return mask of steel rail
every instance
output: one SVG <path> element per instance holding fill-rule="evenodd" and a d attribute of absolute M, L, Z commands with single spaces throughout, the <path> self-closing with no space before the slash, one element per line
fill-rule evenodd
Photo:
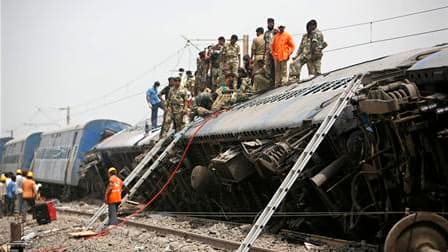
<path fill-rule="evenodd" d="M 234 250 L 238 248 L 240 244 L 240 242 L 223 239 L 213 237 L 190 232 L 171 228 L 152 225 L 135 221 L 127 221 L 127 225 L 148 230 L 149 231 L 153 231 L 157 233 L 164 234 L 168 234 L 177 236 L 197 241 L 217 247 L 224 249 Z M 90 213 L 71 209 L 63 208 L 58 207 L 57 210 L 62 213 L 73 214 L 91 217 L 94 213 Z M 251 247 L 251 251 L 260 252 L 273 252 L 278 250 L 274 250 L 255 246 Z M 120 222 L 125 219 L 119 218 Z"/>

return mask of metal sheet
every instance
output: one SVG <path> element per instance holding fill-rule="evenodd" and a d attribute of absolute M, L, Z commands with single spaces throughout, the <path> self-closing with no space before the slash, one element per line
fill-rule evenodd
<path fill-rule="evenodd" d="M 147 145 L 154 141 L 158 139 L 160 132 L 160 128 L 158 128 L 151 130 L 146 134 L 145 133 L 144 127 L 140 126 L 135 126 L 135 127 L 128 129 L 122 131 L 106 139 L 97 145 L 94 149 L 101 150 L 110 150 L 117 149 L 130 148 L 136 146 L 140 146 Z"/>
<path fill-rule="evenodd" d="M 432 54 L 424 58 L 416 63 L 411 67 L 407 70 L 410 71 L 416 71 L 429 69 L 443 67 L 447 67 L 448 65 L 448 50 L 446 49 Z"/>

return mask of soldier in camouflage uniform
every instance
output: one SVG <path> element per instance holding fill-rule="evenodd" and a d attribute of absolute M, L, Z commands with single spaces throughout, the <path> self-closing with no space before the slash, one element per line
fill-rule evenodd
<path fill-rule="evenodd" d="M 233 104 L 247 100 L 252 91 L 251 79 L 245 69 L 241 68 L 239 70 L 239 75 L 237 80 L 234 84 L 233 86 L 233 90 L 234 90 L 232 94 L 231 101 Z"/>
<path fill-rule="evenodd" d="M 159 94 L 159 97 L 162 101 L 162 107 L 164 111 L 162 124 L 160 136 L 162 137 L 163 132 L 167 133 L 171 124 L 171 117 L 169 116 L 169 112 L 170 108 L 168 107 L 167 106 L 168 100 L 170 99 L 169 94 L 170 96 L 170 89 L 172 89 L 174 85 L 174 77 L 169 77 L 168 80 L 168 85 L 161 90 Z M 166 125 L 168 125 L 168 129 L 166 129 Z"/>
<path fill-rule="evenodd" d="M 264 63 L 263 61 L 259 61 L 255 63 L 259 65 L 256 71 L 254 72 L 253 77 L 253 92 L 257 93 L 268 90 L 268 89 L 273 88 L 272 82 L 269 78 L 265 68 L 263 68 Z"/>
<path fill-rule="evenodd" d="M 176 132 L 180 131 L 184 126 L 184 116 L 186 112 L 186 104 L 187 94 L 186 90 L 180 87 L 180 82 L 181 80 L 179 76 L 174 79 L 174 86 L 170 89 L 169 94 L 169 98 L 167 101 L 165 113 L 167 113 L 166 120 L 164 120 L 162 127 L 161 133 L 161 137 L 165 137 L 171 127 L 171 123 L 173 123 L 174 128 Z"/>
<path fill-rule="evenodd" d="M 221 73 L 222 66 L 222 62 L 221 58 L 222 50 L 225 45 L 225 38 L 221 36 L 221 37 L 218 38 L 218 44 L 214 45 L 211 49 L 210 59 L 211 71 L 210 69 L 211 81 L 211 87 L 214 91 L 219 86 L 219 82 L 222 77 L 222 71 Z"/>
<path fill-rule="evenodd" d="M 317 22 L 314 20 L 312 20 L 307 23 L 306 30 L 307 28 L 307 33 L 303 35 L 300 45 L 298 49 L 297 54 L 290 65 L 290 77 L 300 80 L 300 75 L 301 69 L 304 64 L 307 64 L 308 71 L 309 75 L 315 76 L 321 74 L 321 60 L 323 55 L 322 50 L 327 47 L 327 43 L 324 41 L 323 34 L 317 28 Z"/>
<path fill-rule="evenodd" d="M 223 72 L 226 76 L 228 73 L 232 73 L 234 76 L 238 76 L 238 71 L 240 64 L 240 48 L 238 44 L 236 43 L 238 39 L 237 35 L 232 35 L 231 38 L 230 43 L 226 44 L 223 48 L 221 55 L 223 64 Z"/>
<path fill-rule="evenodd" d="M 197 67 L 196 76 L 195 81 L 196 79 L 195 88 L 195 93 L 199 93 L 203 90 L 205 89 L 207 82 L 207 75 L 209 67 L 209 61 L 206 57 L 206 53 L 205 51 L 201 51 L 198 58 L 197 59 Z"/>
<path fill-rule="evenodd" d="M 187 72 L 186 70 L 186 74 L 185 87 L 194 97 L 195 94 L 195 78 L 192 74 L 192 72 L 188 70 Z"/>
<path fill-rule="evenodd" d="M 259 65 L 255 63 L 259 61 L 264 61 L 266 48 L 264 37 L 264 30 L 261 26 L 256 29 L 256 33 L 257 37 L 253 39 L 253 40 L 251 48 L 251 60 L 253 63 L 253 69 L 254 73 L 258 69 Z"/>
<path fill-rule="evenodd" d="M 217 96 L 217 94 L 212 92 L 210 89 L 206 88 L 206 89 L 195 97 L 194 100 L 192 108 L 192 119 L 196 116 L 204 117 L 209 115 L 213 113 L 212 109 L 212 105 Z"/>
<path fill-rule="evenodd" d="M 271 46 L 274 34 L 274 19 L 272 18 L 268 18 L 267 21 L 267 29 L 265 33 L 264 34 L 265 50 L 265 54 L 264 61 L 265 59 L 264 67 L 268 77 L 271 81 L 272 82 L 274 82 L 275 75 L 274 60 L 271 53 Z"/>
<path fill-rule="evenodd" d="M 212 111 L 220 111 L 220 110 L 229 108 L 231 106 L 232 102 L 233 87 L 234 83 L 235 75 L 231 72 L 226 74 L 225 81 L 216 91 L 218 95 L 212 105 Z"/>

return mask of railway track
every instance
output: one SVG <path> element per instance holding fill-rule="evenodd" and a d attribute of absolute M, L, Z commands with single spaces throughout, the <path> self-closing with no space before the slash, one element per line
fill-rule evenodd
<path fill-rule="evenodd" d="M 288 230 L 281 230 L 279 234 L 284 239 L 296 243 L 309 243 L 317 246 L 323 249 L 322 251 L 345 251 L 349 249 L 352 251 L 379 251 L 379 246 L 367 244 L 361 242 L 357 242 L 311 234 Z M 213 237 L 184 230 L 176 229 L 164 226 L 145 223 L 133 220 L 127 221 L 127 225 L 166 235 L 172 235 L 208 244 L 218 248 L 233 250 L 237 249 L 240 243 L 239 241 L 235 241 Z M 229 226 L 240 226 L 241 223 L 222 221 L 211 219 L 200 218 L 184 216 L 179 216 L 180 220 L 206 225 L 207 224 L 215 224 L 220 223 Z M 60 213 L 82 215 L 88 217 L 92 217 L 92 213 L 72 209 L 62 208 L 57 208 Z M 255 245 L 251 250 L 256 252 L 258 251 L 262 252 L 279 251 L 274 249 L 264 248 Z M 120 218 L 121 221 L 125 219 Z"/>
<path fill-rule="evenodd" d="M 152 231 L 160 234 L 169 235 L 174 235 L 185 239 L 189 239 L 197 241 L 214 246 L 219 248 L 233 250 L 238 249 L 240 242 L 203 235 L 182 230 L 165 227 L 148 224 L 135 221 L 127 221 L 127 225 Z M 62 208 L 58 208 L 58 212 L 67 214 L 71 214 L 82 215 L 88 217 L 90 217 L 94 214 L 81 211 L 70 209 Z M 261 252 L 274 252 L 278 250 L 274 250 L 255 246 L 250 251 Z M 120 221 L 125 219 L 119 218 Z"/>

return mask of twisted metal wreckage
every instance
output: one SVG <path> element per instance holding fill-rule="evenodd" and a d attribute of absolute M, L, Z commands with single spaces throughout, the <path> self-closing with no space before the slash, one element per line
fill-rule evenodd
<path fill-rule="evenodd" d="M 168 211 L 202 217 L 221 218 L 250 222 L 262 210 L 295 162 L 338 97 L 354 76 L 363 75 L 362 85 L 325 138 L 273 217 L 268 229 L 275 232 L 283 228 L 353 240 L 365 240 L 370 243 L 385 244 L 385 251 L 398 251 L 405 248 L 420 248 L 447 250 L 448 224 L 445 213 L 448 201 L 447 139 L 448 135 L 448 46 L 444 45 L 415 50 L 380 58 L 334 71 L 301 83 L 296 83 L 275 89 L 237 105 L 207 122 L 197 134 L 193 136 L 194 127 L 187 130 L 183 138 L 146 180 L 136 199 L 148 199 L 161 188 L 180 156 L 188 139 L 194 137 L 191 147 L 181 169 L 164 194 L 150 209 L 156 211 Z M 144 135 L 142 127 L 138 127 L 117 134 L 100 143 L 85 166 L 84 182 L 85 190 L 102 192 L 102 185 L 93 173 L 103 176 L 107 166 L 112 165 L 120 168 L 125 177 L 152 146 L 158 137 L 157 130 Z"/>

